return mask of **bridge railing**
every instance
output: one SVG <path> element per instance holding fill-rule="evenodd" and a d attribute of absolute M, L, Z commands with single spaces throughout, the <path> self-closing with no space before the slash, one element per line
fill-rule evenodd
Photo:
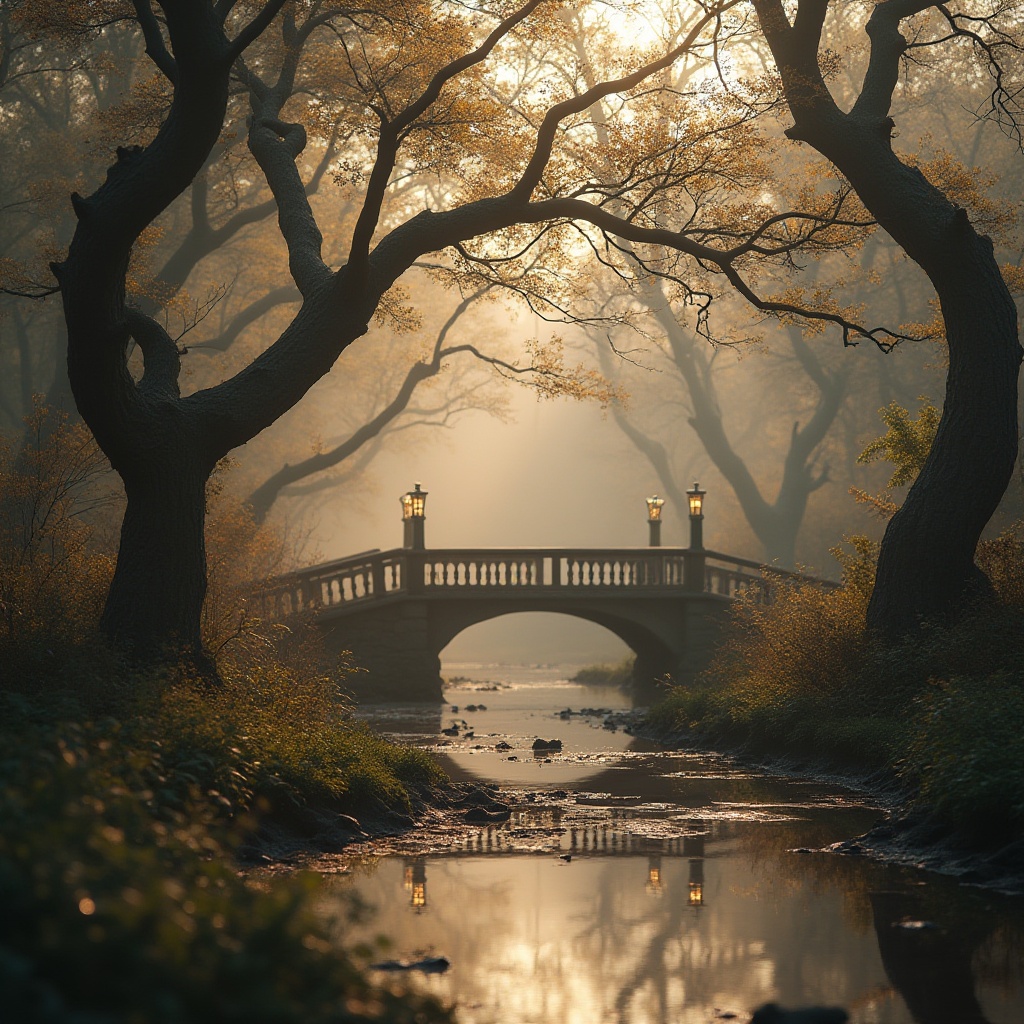
<path fill-rule="evenodd" d="M 374 600 L 391 593 L 401 592 L 405 586 L 405 551 L 400 549 L 386 552 L 373 551 L 348 558 L 324 563 L 275 579 L 262 596 L 262 612 L 265 617 L 284 616 L 327 607 Z"/>
<path fill-rule="evenodd" d="M 371 602 L 402 594 L 515 592 L 524 596 L 560 593 L 702 591 L 732 598 L 746 596 L 760 604 L 770 603 L 778 581 L 811 582 L 831 589 L 839 584 L 712 551 L 696 552 L 679 548 L 583 549 L 511 549 L 451 550 L 447 549 L 374 551 L 318 565 L 274 580 L 261 597 L 264 617 L 283 617 L 300 612 Z"/>
<path fill-rule="evenodd" d="M 835 581 L 780 568 L 755 561 L 711 551 L 705 551 L 705 591 L 729 597 L 747 596 L 760 604 L 770 604 L 779 583 L 810 583 L 828 590 L 838 588 L 841 584 Z"/>
<path fill-rule="evenodd" d="M 527 549 L 516 548 L 473 551 L 440 549 L 420 553 L 424 570 L 422 585 L 424 591 L 442 589 L 507 589 L 545 591 L 556 589 L 613 588 L 630 589 L 683 585 L 683 559 L 680 549 L 607 549 L 595 550 Z"/>

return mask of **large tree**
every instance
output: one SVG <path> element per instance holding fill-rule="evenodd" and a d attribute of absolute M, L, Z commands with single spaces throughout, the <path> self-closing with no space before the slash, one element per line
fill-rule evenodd
<path fill-rule="evenodd" d="M 823 31 L 833 5 L 827 0 L 800 0 L 792 19 L 780 0 L 753 0 L 761 27 L 773 55 L 794 125 L 785 132 L 790 139 L 808 144 L 829 159 L 849 181 L 873 217 L 926 273 L 939 299 L 949 351 L 949 368 L 942 416 L 930 455 L 898 514 L 890 521 L 881 547 L 876 584 L 868 615 L 869 626 L 894 634 L 913 629 L 921 617 L 947 619 L 988 586 L 974 562 L 975 547 L 1008 484 L 1018 452 L 1017 387 L 1021 358 L 1016 309 L 998 264 L 991 239 L 975 230 L 967 211 L 894 149 L 893 98 L 904 70 L 913 78 L 931 72 L 926 56 L 943 47 L 972 47 L 994 82 L 988 112 L 1019 140 L 1016 100 L 1020 94 L 1019 67 L 1021 55 L 1019 11 L 1012 5 L 939 4 L 924 0 L 883 0 L 872 8 L 862 28 L 868 38 L 868 58 L 859 94 L 847 110 L 834 99 L 824 74 Z"/>
<path fill-rule="evenodd" d="M 551 287 L 586 255 L 623 251 L 698 307 L 698 326 L 706 330 L 709 274 L 722 278 L 756 308 L 776 314 L 803 314 L 839 326 L 845 337 L 892 338 L 891 331 L 862 327 L 841 310 L 760 297 L 752 271 L 761 264 L 785 266 L 798 250 L 835 249 L 838 234 L 864 223 L 846 188 L 810 191 L 796 210 L 742 194 L 744 159 L 764 161 L 752 118 L 765 107 L 762 82 L 746 100 L 734 82 L 680 93 L 661 74 L 685 57 L 711 69 L 731 37 L 749 35 L 737 0 L 686 8 L 673 45 L 638 46 L 644 26 L 624 4 L 620 33 L 635 42 L 556 82 L 547 72 L 552 59 L 572 63 L 555 2 L 534 0 L 498 11 L 457 3 L 338 7 L 321 0 L 233 3 L 228 0 L 135 0 L 82 6 L 87 15 L 134 20 L 154 65 L 169 83 L 171 102 L 159 126 L 142 145 L 121 148 L 103 183 L 89 195 L 71 197 L 77 224 L 66 259 L 54 264 L 68 327 L 68 371 L 77 406 L 124 483 L 127 497 L 117 568 L 103 617 L 106 633 L 142 652 L 164 652 L 169 645 L 202 659 L 198 626 L 206 582 L 204 539 L 205 488 L 215 464 L 293 407 L 363 333 L 394 283 L 425 254 L 449 251 L 454 269 L 502 282 L 538 250 L 550 256 L 534 277 L 536 289 Z M 129 263 L 136 242 L 202 174 L 220 145 L 232 88 L 242 88 L 251 106 L 247 146 L 270 187 L 300 307 L 278 338 L 232 377 L 193 394 L 181 395 L 179 348 L 144 303 L 128 295 Z M 344 263 L 336 270 L 324 259 L 323 237 L 298 166 L 310 128 L 343 141 L 335 175 L 358 193 L 358 213 L 346 234 Z M 295 84 L 306 73 L 326 76 L 335 98 L 303 105 L 309 91 Z M 419 177 L 436 183 L 442 171 L 456 181 L 449 187 L 396 194 L 394 183 Z M 602 100 L 613 99 L 607 142 L 594 135 L 590 112 Z M 732 177 L 735 189 L 692 190 L 699 171 L 708 179 Z M 128 360 L 132 341 L 142 353 L 143 371 L 134 376 Z M 315 62 L 302 63 L 313 39 L 324 42 Z"/>
<path fill-rule="evenodd" d="M 662 414 L 678 433 L 692 432 L 711 463 L 733 491 L 743 515 L 761 547 L 760 558 L 791 569 L 797 564 L 797 541 L 810 497 L 830 479 L 828 462 L 821 448 L 848 394 L 853 362 L 845 359 L 836 369 L 827 368 L 797 326 L 790 326 L 787 332 L 786 388 L 766 387 L 759 398 L 757 419 L 762 423 L 755 455 L 730 433 L 731 420 L 738 417 L 737 395 L 729 394 L 727 403 L 720 392 L 718 352 L 679 323 L 664 307 L 656 322 L 664 333 L 664 360 L 666 379 L 658 379 L 656 389 L 665 393 L 673 414 Z M 616 424 L 656 472 L 661 490 L 681 516 L 688 504 L 684 493 L 692 473 L 693 451 L 687 446 L 690 465 L 681 468 L 660 436 L 664 424 L 644 421 L 633 408 L 644 403 L 631 403 L 629 408 L 618 405 L 612 410 Z M 772 436 L 773 449 L 783 449 L 770 463 L 760 449 L 772 414 L 781 415 L 789 417 L 787 437 Z M 802 423 L 793 406 L 801 389 L 812 391 L 812 401 Z M 756 367 L 763 380 L 767 372 L 763 359 Z M 774 498 L 766 492 L 775 487 Z"/>

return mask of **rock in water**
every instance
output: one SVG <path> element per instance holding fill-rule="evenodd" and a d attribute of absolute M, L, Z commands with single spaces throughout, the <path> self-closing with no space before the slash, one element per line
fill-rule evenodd
<path fill-rule="evenodd" d="M 488 824 L 505 822 L 510 819 L 510 809 L 503 805 L 496 805 L 496 809 L 492 810 L 477 806 L 469 808 L 464 815 L 464 819 L 467 823 Z"/>
<path fill-rule="evenodd" d="M 562 751 L 562 741 L 558 739 L 547 740 L 536 738 L 531 748 L 536 752 L 541 751 Z"/>
<path fill-rule="evenodd" d="M 426 973 L 445 973 L 451 965 L 449 960 L 442 956 L 438 957 L 427 957 L 414 961 L 388 960 L 369 965 L 371 970 L 395 972 L 402 971 L 420 971 Z"/>
<path fill-rule="evenodd" d="M 844 1009 L 837 1007 L 815 1007 L 793 1010 L 784 1010 L 777 1003 L 766 1004 L 755 1011 L 749 1024 L 846 1024 L 850 1017 Z"/>

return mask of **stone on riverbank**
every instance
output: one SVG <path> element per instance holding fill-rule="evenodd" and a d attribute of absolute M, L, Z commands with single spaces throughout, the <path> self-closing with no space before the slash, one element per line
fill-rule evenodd
<path fill-rule="evenodd" d="M 533 752 L 550 751 L 558 752 L 562 750 L 562 741 L 558 739 L 545 740 L 540 738 L 536 738 L 532 745 Z"/>

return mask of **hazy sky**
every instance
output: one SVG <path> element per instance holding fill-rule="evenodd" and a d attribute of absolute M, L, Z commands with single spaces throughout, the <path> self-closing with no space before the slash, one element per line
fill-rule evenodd
<path fill-rule="evenodd" d="M 624 440 L 613 421 L 594 404 L 558 400 L 538 402 L 531 393 L 516 387 L 512 392 L 516 420 L 504 423 L 479 413 L 465 416 L 454 430 L 433 430 L 416 450 L 384 455 L 374 465 L 378 493 L 365 499 L 361 507 L 333 517 L 328 508 L 319 512 L 317 533 L 325 559 L 375 548 L 387 549 L 402 545 L 400 496 L 419 481 L 427 492 L 426 538 L 428 547 L 636 547 L 649 543 L 645 498 L 657 490 L 655 475 Z M 630 652 L 619 640 L 603 628 L 566 615 L 510 615 L 463 632 L 445 652 L 445 661 L 551 663 L 616 662 Z M 676 524 L 665 525 L 664 544 L 686 544 Z M 709 509 L 706 538 L 709 546 L 720 541 L 713 528 L 713 503 Z"/>
<path fill-rule="evenodd" d="M 647 545 L 648 534 L 645 498 L 659 489 L 655 475 L 622 437 L 610 416 L 605 417 L 596 405 L 559 400 L 538 402 L 532 394 L 518 388 L 512 392 L 516 421 L 503 423 L 480 413 L 468 414 L 454 430 L 434 430 L 415 450 L 384 455 L 373 465 L 378 492 L 365 500 L 362 507 L 332 518 L 328 509 L 320 510 L 318 534 L 325 557 L 335 557 L 360 550 L 401 546 L 402 530 L 399 497 L 419 481 L 428 492 L 426 534 L 429 547 L 571 546 L 630 547 Z M 676 524 L 666 523 L 663 544 L 686 544 Z M 719 542 L 714 529 L 712 492 L 705 536 L 709 546 Z"/>

